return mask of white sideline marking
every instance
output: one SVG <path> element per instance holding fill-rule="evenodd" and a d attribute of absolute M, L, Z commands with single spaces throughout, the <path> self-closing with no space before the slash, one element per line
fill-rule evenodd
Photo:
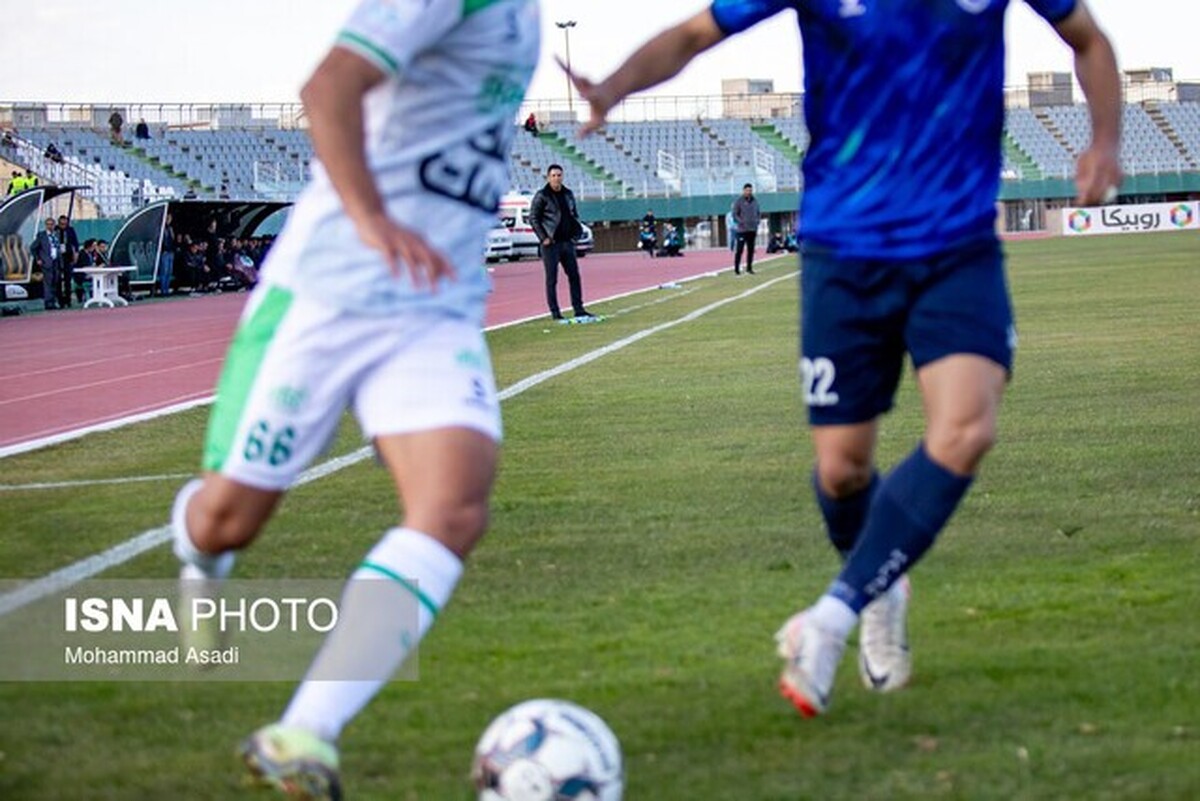
<path fill-rule="evenodd" d="M 616 317 L 666 302 L 669 302 L 686 296 L 696 291 L 696 288 L 685 288 L 681 286 L 672 287 L 660 286 L 658 290 L 676 290 L 667 295 L 656 297 L 643 303 L 636 304 L 618 309 L 610 314 L 602 315 L 607 319 Z"/>
<path fill-rule="evenodd" d="M 644 287 L 588 301 L 590 303 L 600 304 L 642 293 L 651 292 L 662 289 L 661 284 L 650 287 Z M 487 329 L 488 331 L 497 330 L 538 320 L 549 317 L 548 311 L 535 315 L 495 325 Z M 716 277 L 719 273 L 719 272 L 708 272 L 682 278 L 675 279 L 675 283 L 684 284 L 704 278 Z"/>
<path fill-rule="evenodd" d="M 779 282 L 794 277 L 797 273 L 790 273 L 755 286 L 737 295 L 725 298 L 693 311 L 682 317 L 641 331 L 552 368 L 520 381 L 498 394 L 502 400 L 512 397 L 549 379 L 587 364 L 600 358 L 620 350 L 641 340 L 686 322 L 692 321 L 728 304 L 745 298 Z"/>
<path fill-rule="evenodd" d="M 213 403 L 214 396 L 209 396 L 179 403 L 153 410 L 67 431 L 41 438 L 27 441 L 0 448 L 0 459 L 81 438 L 90 434 L 113 430 L 133 424 L 152 420 Z"/>
<path fill-rule="evenodd" d="M 107 479 L 97 479 L 17 484 L 0 484 L 0 492 L 71 488 L 85 487 L 101 485 L 118 485 L 134 483 L 184 479 L 191 478 L 193 474 L 162 474 L 160 475 L 137 476 Z"/>
<path fill-rule="evenodd" d="M 0 596 L 0 618 L 10 613 L 132 559 L 170 540 L 171 530 L 169 524 L 142 533 L 113 547 L 48 574 Z M 693 311 L 677 319 L 648 328 L 522 380 L 497 393 L 500 401 L 508 400 L 552 378 L 571 371 L 611 354 L 653 335 L 693 320 L 731 303 L 748 297 L 779 282 L 793 278 L 797 274 L 793 272 L 757 285 L 736 295 L 725 298 Z M 373 454 L 372 446 L 365 446 L 346 455 L 325 462 L 302 473 L 293 486 L 304 485 L 365 460 Z"/>

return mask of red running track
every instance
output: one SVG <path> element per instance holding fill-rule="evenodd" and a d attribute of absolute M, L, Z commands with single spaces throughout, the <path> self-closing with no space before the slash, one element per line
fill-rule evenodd
<path fill-rule="evenodd" d="M 223 356 L 247 295 L 239 294 L 138 303 L 125 308 L 77 310 L 7 318 L 0 321 L 0 341 L 3 345 L 3 378 L 0 384 L 0 449 L 208 397 L 214 390 Z M 590 306 L 607 298 L 731 267 L 730 253 L 722 250 L 690 251 L 684 258 L 650 259 L 643 254 L 594 254 L 580 261 L 586 303 Z M 494 291 L 489 299 L 486 322 L 489 327 L 546 314 L 541 263 L 528 261 L 498 265 L 493 273 Z M 566 279 L 560 275 L 559 296 L 566 298 Z"/>

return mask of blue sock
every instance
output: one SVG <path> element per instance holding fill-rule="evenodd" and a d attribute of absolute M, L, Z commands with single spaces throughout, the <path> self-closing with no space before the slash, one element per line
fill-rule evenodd
<path fill-rule="evenodd" d="M 853 549 L 863 528 L 871 502 L 880 484 L 880 478 L 878 472 L 873 472 L 869 484 L 860 491 L 841 499 L 834 499 L 822 490 L 815 469 L 812 478 L 815 495 L 826 524 L 827 533 L 831 542 L 845 560 Z"/>
<path fill-rule="evenodd" d="M 841 573 L 827 592 L 858 613 L 872 600 L 885 592 L 898 577 L 908 571 L 933 544 L 972 482 L 972 476 L 960 476 L 933 462 L 928 456 L 922 444 L 884 479 L 874 495 L 862 534 Z"/>

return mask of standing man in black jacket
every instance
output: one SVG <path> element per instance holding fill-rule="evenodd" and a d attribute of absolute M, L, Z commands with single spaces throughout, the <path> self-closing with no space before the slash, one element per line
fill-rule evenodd
<path fill-rule="evenodd" d="M 754 275 L 753 264 L 757 232 L 761 216 L 758 200 L 754 197 L 752 184 L 746 183 L 743 188 L 743 193 L 733 203 L 731 212 L 736 228 L 736 247 L 734 265 L 734 273 L 739 275 L 743 249 L 746 249 L 746 272 Z"/>
<path fill-rule="evenodd" d="M 583 232 L 573 192 L 563 185 L 563 167 L 553 163 L 547 169 L 547 184 L 533 196 L 529 213 L 530 223 L 540 242 L 545 275 L 547 303 L 553 320 L 562 320 L 557 294 L 558 267 L 560 262 L 567 276 L 574 317 L 578 320 L 594 317 L 583 305 L 581 282 L 575 248 L 575 238 Z"/>
<path fill-rule="evenodd" d="M 82 284 L 76 287 L 74 271 L 80 250 L 80 244 L 75 229 L 71 225 L 67 215 L 59 215 L 56 230 L 62 250 L 62 265 L 59 277 L 59 306 L 70 307 L 72 292 L 76 289 L 76 297 L 81 304 L 84 300 L 84 290 Z"/>

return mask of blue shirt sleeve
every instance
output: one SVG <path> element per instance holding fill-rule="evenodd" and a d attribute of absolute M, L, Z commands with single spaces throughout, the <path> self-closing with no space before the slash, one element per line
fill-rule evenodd
<path fill-rule="evenodd" d="M 1037 13 L 1052 24 L 1058 23 L 1067 17 L 1076 8 L 1077 0 L 1026 0 L 1027 4 Z"/>
<path fill-rule="evenodd" d="M 710 10 L 719 28 L 728 36 L 745 30 L 785 9 L 794 8 L 794 0 L 713 0 Z M 1073 6 L 1075 0 L 1068 0 Z"/>

